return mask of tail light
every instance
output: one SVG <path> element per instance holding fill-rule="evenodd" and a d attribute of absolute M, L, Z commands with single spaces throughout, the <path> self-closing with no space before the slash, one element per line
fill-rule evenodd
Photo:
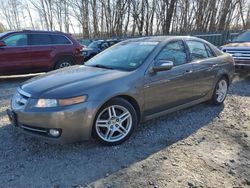
<path fill-rule="evenodd" d="M 76 49 L 75 54 L 77 55 L 81 55 L 82 54 L 81 50 L 82 52 L 83 46 L 77 46 Z"/>

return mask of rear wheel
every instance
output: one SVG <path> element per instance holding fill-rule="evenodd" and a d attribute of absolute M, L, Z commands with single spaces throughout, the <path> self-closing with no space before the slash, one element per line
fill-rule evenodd
<path fill-rule="evenodd" d="M 137 124 L 137 117 L 136 112 L 132 105 L 128 102 L 126 100 L 119 98 L 115 98 L 117 99 L 113 99 L 107 103 L 101 108 L 97 114 L 93 128 L 93 132 L 94 136 L 97 140 L 103 144 L 108 145 L 117 145 L 122 143 L 128 139 L 132 134 Z"/>
<path fill-rule="evenodd" d="M 58 60 L 56 64 L 55 69 L 60 69 L 66 67 L 72 66 L 74 63 L 73 59 L 69 57 L 64 57 L 66 58 L 62 58 Z"/>
<path fill-rule="evenodd" d="M 228 82 L 226 78 L 224 77 L 222 77 L 217 83 L 214 91 L 212 99 L 212 103 L 216 105 L 221 105 L 224 101 L 226 97 L 228 90 Z"/>

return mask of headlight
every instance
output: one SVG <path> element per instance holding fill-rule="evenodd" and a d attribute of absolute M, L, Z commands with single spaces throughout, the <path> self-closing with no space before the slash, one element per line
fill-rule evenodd
<path fill-rule="evenodd" d="M 42 108 L 47 107 L 51 107 L 64 106 L 76 104 L 85 102 L 87 98 L 87 96 L 78 96 L 80 97 L 76 97 L 64 99 L 39 99 L 36 104 L 35 107 Z"/>

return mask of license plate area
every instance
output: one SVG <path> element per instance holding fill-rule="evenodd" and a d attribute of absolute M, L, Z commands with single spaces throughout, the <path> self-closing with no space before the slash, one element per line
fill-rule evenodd
<path fill-rule="evenodd" d="M 18 126 L 17 118 L 17 114 L 11 110 L 9 109 L 7 109 L 7 113 L 10 121 L 14 126 Z"/>

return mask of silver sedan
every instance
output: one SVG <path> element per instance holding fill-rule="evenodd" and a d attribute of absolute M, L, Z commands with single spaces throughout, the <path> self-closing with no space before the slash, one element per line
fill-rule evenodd
<path fill-rule="evenodd" d="M 234 62 L 231 56 L 223 53 L 210 43 L 194 37 L 181 37 L 172 36 L 168 37 L 146 37 L 124 41 L 102 52 L 90 60 L 84 65 L 70 67 L 50 72 L 27 81 L 18 88 L 11 102 L 11 108 L 7 111 L 12 124 L 22 131 L 51 141 L 62 142 L 71 142 L 85 140 L 93 137 L 103 144 L 110 145 L 121 144 L 130 137 L 139 123 L 156 117 L 206 101 L 210 101 L 216 105 L 221 105 L 224 101 L 234 73 Z"/>

